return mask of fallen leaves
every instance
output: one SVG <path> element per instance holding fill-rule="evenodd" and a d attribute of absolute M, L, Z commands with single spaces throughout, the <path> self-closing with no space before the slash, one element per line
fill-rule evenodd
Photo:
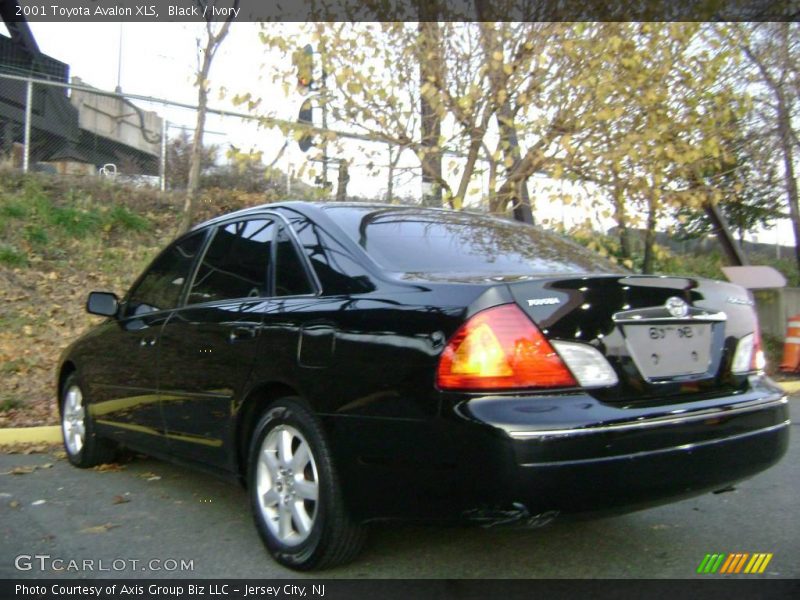
<path fill-rule="evenodd" d="M 26 237 L 30 223 L 9 218 L 0 232 L 5 241 L 25 249 L 29 262 L 25 267 L 0 269 L 0 365 L 5 395 L 20 402 L 20 406 L 0 411 L 0 428 L 58 424 L 59 418 L 54 381 L 60 352 L 83 332 L 98 323 L 98 318 L 87 315 L 84 309 L 87 290 L 96 289 L 124 292 L 149 262 L 175 233 L 174 214 L 184 203 L 181 195 L 115 184 L 113 192 L 113 202 L 149 224 L 145 230 L 135 231 L 116 226 L 109 231 L 94 231 L 76 238 L 48 222 L 39 222 L 51 242 L 34 248 Z M 29 205 L 30 182 L 35 182 L 37 202 L 75 209 L 75 198 L 81 198 L 80 211 L 103 213 L 109 207 L 107 182 L 94 178 L 78 181 L 73 178 L 48 178 L 40 180 L 33 175 L 4 174 L 0 181 L 1 200 L 15 200 Z M 258 194 L 248 194 L 225 190 L 207 190 L 195 216 L 198 221 L 264 201 Z"/>
<path fill-rule="evenodd" d="M 11 469 L 11 470 L 0 473 L 0 475 L 21 475 L 33 473 L 37 469 L 37 465 L 28 465 L 24 466 L 18 466 Z"/>
<path fill-rule="evenodd" d="M 112 504 L 116 505 L 130 502 L 130 498 L 126 496 L 122 495 L 116 495 L 113 499 Z"/>
<path fill-rule="evenodd" d="M 5 444 L 0 446 L 0 450 L 4 454 L 23 454 L 27 455 L 44 453 L 55 447 L 55 444 L 21 443 L 15 443 L 13 444 Z"/>
<path fill-rule="evenodd" d="M 53 463 L 45 463 L 41 465 L 22 465 L 14 467 L 11 470 L 0 473 L 0 475 L 21 475 L 30 474 L 34 472 L 38 469 L 49 469 L 53 467 Z"/>
<path fill-rule="evenodd" d="M 119 525 L 111 523 L 105 523 L 105 524 L 94 526 L 88 527 L 80 530 L 80 533 L 99 534 L 105 533 L 112 529 L 119 527 Z"/>
<path fill-rule="evenodd" d="M 142 267 L 143 258 L 136 255 L 142 250 L 142 240 L 126 235 L 112 250 L 121 256 L 119 260 L 108 260 L 104 255 L 110 248 L 91 239 L 81 240 L 64 249 L 64 257 L 52 257 L 40 262 L 31 260 L 29 267 L 0 273 L 0 366 L 5 366 L 0 375 L 4 381 L 4 394 L 18 403 L 0 411 L 0 428 L 59 424 L 59 417 L 54 380 L 59 354 L 64 347 L 98 321 L 84 313 L 86 289 L 107 289 L 123 292 L 137 276 Z M 99 264 L 102 270 L 93 273 L 86 270 L 86 264 Z M 147 239 L 147 246 L 161 247 L 161 239 Z"/>
<path fill-rule="evenodd" d="M 145 231 L 133 231 L 118 227 L 102 232 L 98 231 L 76 238 L 48 225 L 43 225 L 50 239 L 49 244 L 33 248 L 25 237 L 27 230 L 21 221 L 10 219 L 0 232 L 6 242 L 26 249 L 29 261 L 25 267 L 0 269 L 0 369 L 0 375 L 8 398 L 20 401 L 19 406 L 0 411 L 0 428 L 59 424 L 59 415 L 54 382 L 60 351 L 99 320 L 84 311 L 87 289 L 102 289 L 124 293 L 150 260 L 175 234 L 174 216 L 183 204 L 181 194 L 171 194 L 121 185 L 114 188 L 114 203 L 150 223 Z M 107 183 L 96 178 L 78 181 L 72 178 L 48 178 L 35 183 L 41 187 L 39 200 L 59 207 L 75 205 L 75 198 L 86 199 L 81 209 L 103 211 L 108 203 L 94 200 L 108 195 Z M 220 190 L 211 201 L 199 204 L 196 218 L 200 220 L 264 201 L 258 194 L 235 194 L 230 190 Z M 27 185 L 33 175 L 22 175 L 18 178 L 8 175 L 0 183 L 6 197 L 25 202 Z"/>
<path fill-rule="evenodd" d="M 161 479 L 161 477 L 151 472 L 143 472 L 145 473 L 140 473 L 138 476 L 143 479 L 147 481 L 156 481 Z"/>
<path fill-rule="evenodd" d="M 127 466 L 116 463 L 105 463 L 100 465 L 91 468 L 95 471 L 100 472 L 117 472 L 125 470 Z"/>

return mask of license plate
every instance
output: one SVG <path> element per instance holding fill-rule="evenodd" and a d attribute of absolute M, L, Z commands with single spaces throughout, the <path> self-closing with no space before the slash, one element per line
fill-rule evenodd
<path fill-rule="evenodd" d="M 636 365 L 642 374 L 649 379 L 654 379 L 685 375 L 701 374 L 708 370 L 710 362 L 711 324 L 661 324 L 655 325 L 643 324 L 625 326 L 624 331 L 628 347 Z"/>

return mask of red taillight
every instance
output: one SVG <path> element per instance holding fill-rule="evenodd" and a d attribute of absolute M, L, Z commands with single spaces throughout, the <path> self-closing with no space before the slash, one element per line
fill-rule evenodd
<path fill-rule="evenodd" d="M 441 389 L 456 390 L 568 387 L 577 385 L 575 379 L 550 344 L 534 324 L 516 305 L 509 304 L 488 309 L 478 313 L 461 326 L 447 345 L 441 357 L 437 373 L 437 384 Z"/>
<path fill-rule="evenodd" d="M 760 335 L 760 329 L 757 324 L 754 334 L 754 341 L 750 369 L 757 371 L 763 371 L 766 367 L 766 359 L 763 350 L 762 341 Z"/>

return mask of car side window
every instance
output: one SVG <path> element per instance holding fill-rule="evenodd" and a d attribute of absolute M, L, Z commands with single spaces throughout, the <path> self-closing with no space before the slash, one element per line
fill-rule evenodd
<path fill-rule="evenodd" d="M 126 316 L 140 315 L 155 311 L 172 309 L 178 305 L 183 287 L 190 274 L 196 255 L 202 247 L 206 232 L 199 231 L 172 245 L 155 260 L 138 284 L 130 293 L 126 305 Z"/>
<path fill-rule="evenodd" d="M 340 245 L 306 217 L 297 215 L 288 218 L 300 242 L 301 246 L 317 276 L 325 294 L 344 294 L 363 293 L 372 291 L 373 287 L 365 270 L 348 256 Z"/>
<path fill-rule="evenodd" d="M 272 220 L 265 219 L 250 219 L 222 225 L 217 228 L 199 267 L 187 299 L 188 304 L 240 298 L 266 296 L 269 292 L 267 285 L 275 226 Z"/>
<path fill-rule="evenodd" d="M 314 294 L 314 289 L 308 278 L 305 268 L 286 228 L 281 226 L 276 237 L 275 296 L 290 296 Z"/>

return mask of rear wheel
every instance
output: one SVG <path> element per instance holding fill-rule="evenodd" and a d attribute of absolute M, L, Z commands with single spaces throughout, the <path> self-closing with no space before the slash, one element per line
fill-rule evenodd
<path fill-rule="evenodd" d="M 248 486 L 256 525 L 264 543 L 274 558 L 283 565 L 299 570 L 323 569 L 347 562 L 355 557 L 363 545 L 364 529 L 350 518 L 345 509 L 337 477 L 322 429 L 314 415 L 297 399 L 287 398 L 279 401 L 261 416 L 251 441 L 248 468 Z"/>
<path fill-rule="evenodd" d="M 86 468 L 113 461 L 116 453 L 115 445 L 110 441 L 96 436 L 87 408 L 85 394 L 76 375 L 72 374 L 67 379 L 62 389 L 61 406 L 61 425 L 64 444 L 68 459 L 74 465 L 81 468 Z"/>

